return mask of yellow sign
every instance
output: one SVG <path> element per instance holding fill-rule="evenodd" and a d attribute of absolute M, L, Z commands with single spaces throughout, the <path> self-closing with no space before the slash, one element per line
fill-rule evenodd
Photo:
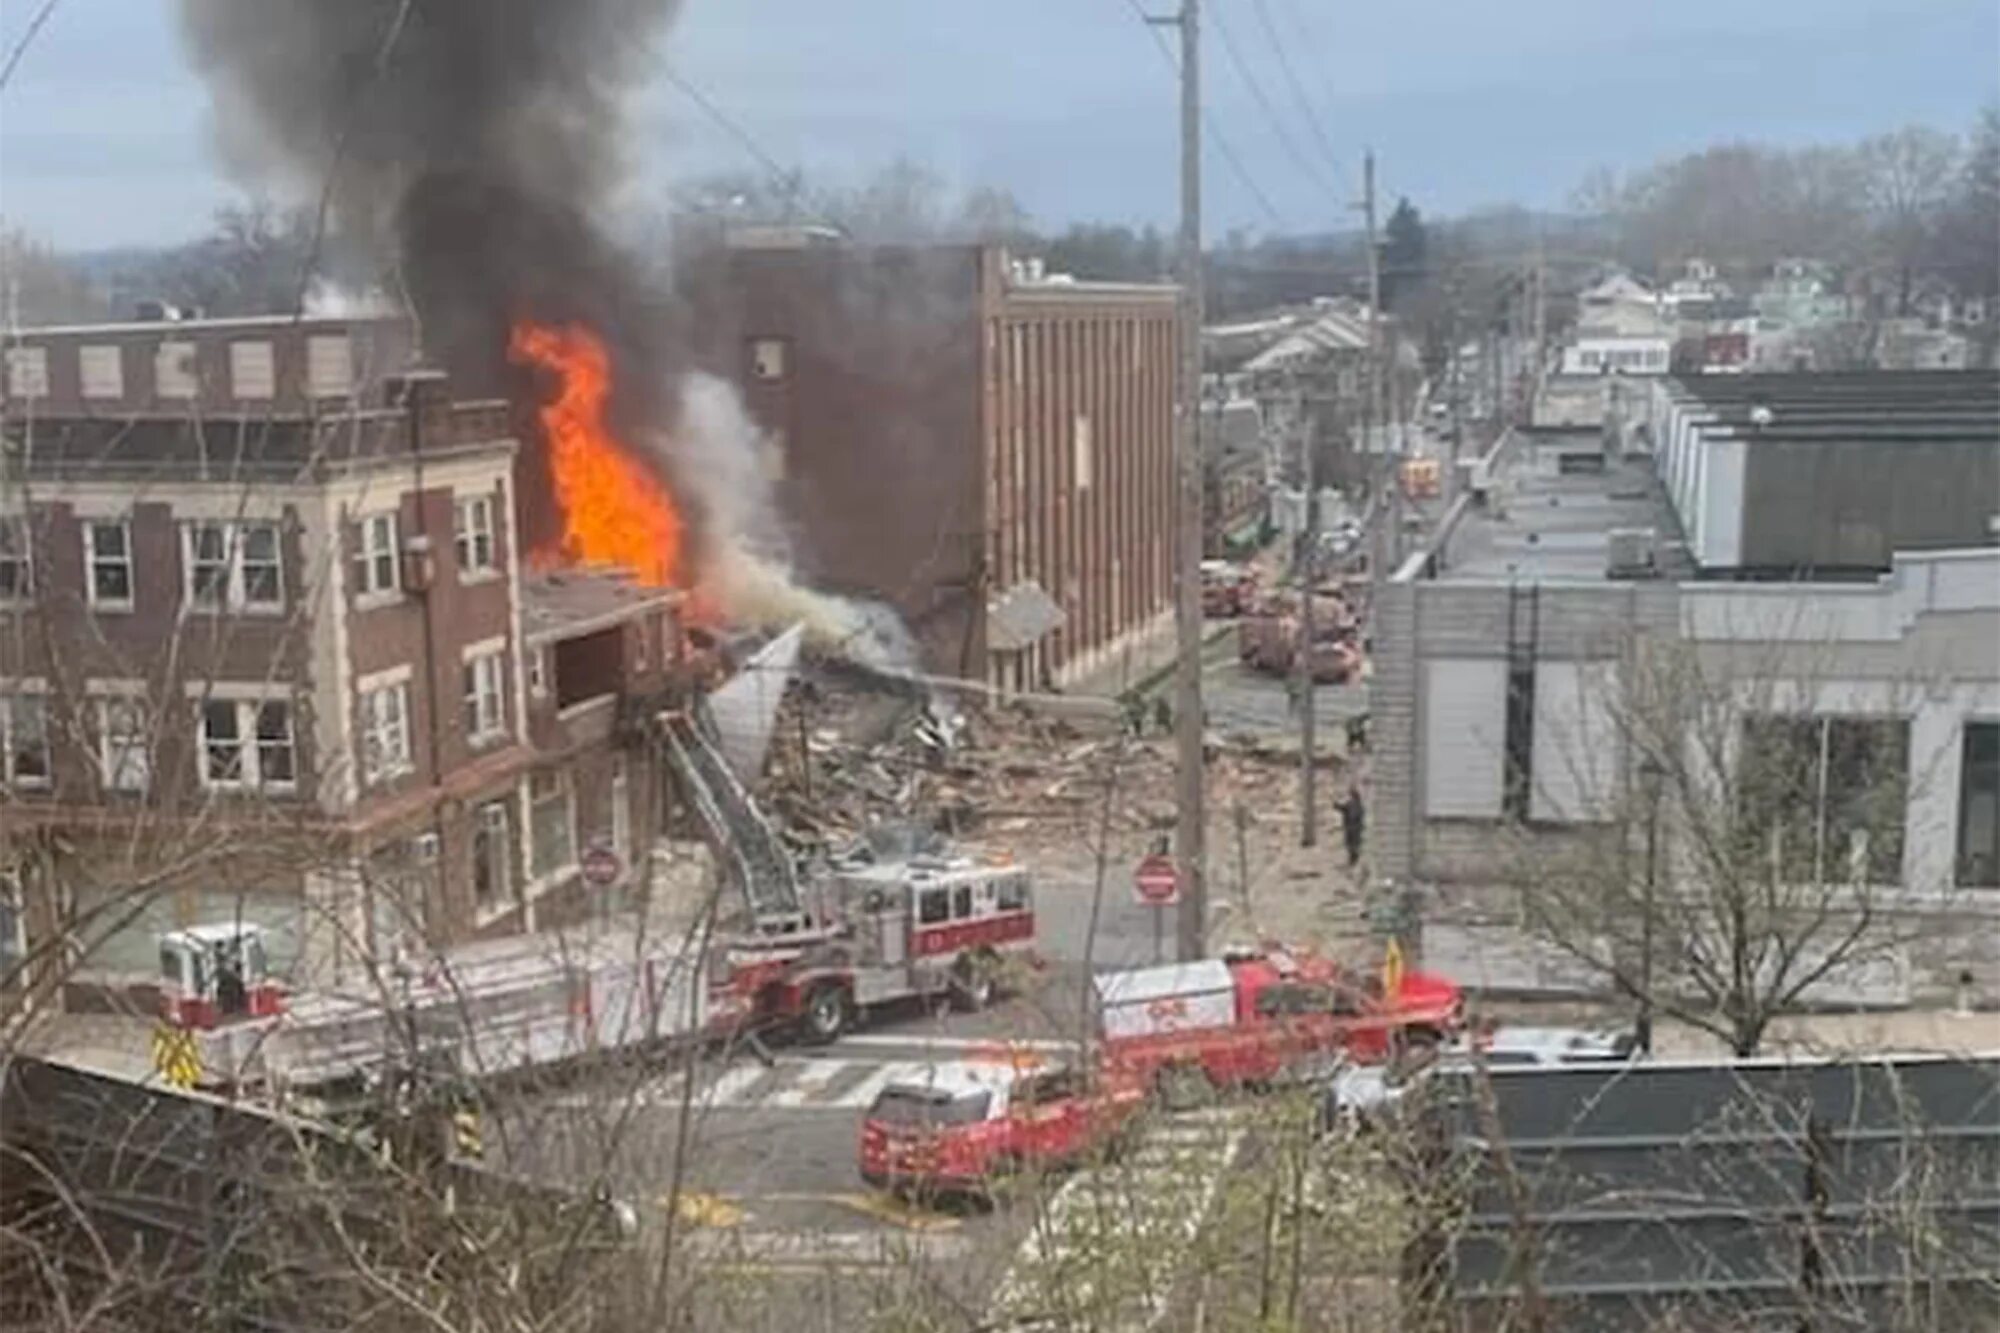
<path fill-rule="evenodd" d="M 452 1115 L 452 1125 L 455 1149 L 459 1156 L 476 1159 L 483 1157 L 483 1142 L 480 1117 L 476 1110 L 462 1109 Z"/>
<path fill-rule="evenodd" d="M 668 1195 L 661 1201 L 672 1206 L 681 1220 L 698 1228 L 722 1229 L 735 1227 L 744 1220 L 744 1209 L 718 1194 L 684 1191 L 676 1196 Z"/>
<path fill-rule="evenodd" d="M 152 1055 L 155 1068 L 165 1083 L 177 1089 L 191 1089 L 198 1084 L 202 1072 L 199 1048 L 193 1033 L 187 1030 L 164 1025 L 155 1028 L 152 1038 Z"/>
<path fill-rule="evenodd" d="M 1382 965 L 1382 990 L 1385 998 L 1393 999 L 1399 994 L 1405 973 L 1405 964 L 1400 942 L 1392 937 L 1386 946 Z"/>

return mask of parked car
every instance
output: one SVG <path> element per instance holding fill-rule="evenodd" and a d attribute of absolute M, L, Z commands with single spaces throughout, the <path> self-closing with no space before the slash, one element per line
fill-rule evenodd
<path fill-rule="evenodd" d="M 859 1142 L 859 1172 L 870 1186 L 928 1196 L 989 1195 L 996 1184 L 1016 1174 L 1068 1168 L 1123 1146 L 1147 1097 L 1143 1080 L 1115 1069 L 1094 1070 L 1064 1062 L 1020 1062 L 999 1060 L 943 1063 L 932 1067 L 923 1080 L 890 1083 L 864 1115 Z"/>
<path fill-rule="evenodd" d="M 1590 1065 L 1615 1065 L 1639 1058 L 1636 1034 L 1630 1031 L 1611 1032 L 1570 1028 L 1505 1026 L 1473 1030 L 1434 1050 L 1414 1049 L 1407 1060 L 1382 1064 L 1348 1064 L 1334 1072 L 1325 1085 L 1320 1116 L 1323 1128 L 1372 1129 L 1390 1122 L 1398 1115 L 1407 1093 L 1435 1074 L 1481 1067 L 1492 1069 L 1548 1069 Z"/>

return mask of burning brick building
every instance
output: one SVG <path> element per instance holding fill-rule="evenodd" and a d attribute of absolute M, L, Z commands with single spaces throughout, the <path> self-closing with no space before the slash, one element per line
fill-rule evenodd
<path fill-rule="evenodd" d="M 279 971 L 297 980 L 334 981 L 362 957 L 567 922 L 621 900 L 621 888 L 583 883 L 585 860 L 627 882 L 652 844 L 664 779 L 629 718 L 672 693 L 678 663 L 677 594 L 601 571 L 530 572 L 516 536 L 517 419 L 504 402 L 453 402 L 437 374 L 388 375 L 360 349 L 408 346 L 395 324 L 230 320 L 61 330 L 23 335 L 9 351 L 4 469 L 0 482 L 0 961 L 63 937 L 89 979 L 121 983 L 152 973 L 159 931 L 241 918 L 261 925 Z"/>
<path fill-rule="evenodd" d="M 1020 689 L 1064 683 L 1111 664 L 1170 608 L 1177 292 L 1168 286 L 1076 282 L 982 246 L 855 247 L 820 229 L 738 230 L 723 247 L 683 266 L 683 313 L 708 369 L 735 382 L 769 441 L 767 457 L 802 574 L 817 586 L 890 604 L 910 626 L 928 668 Z"/>

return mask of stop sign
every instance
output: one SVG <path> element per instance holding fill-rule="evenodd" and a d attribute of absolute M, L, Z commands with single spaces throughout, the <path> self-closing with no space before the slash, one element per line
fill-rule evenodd
<path fill-rule="evenodd" d="M 1167 906 L 1177 902 L 1179 895 L 1179 877 L 1172 857 L 1155 854 L 1142 859 L 1135 871 L 1134 881 L 1136 901 L 1154 906 Z"/>
<path fill-rule="evenodd" d="M 594 846 L 585 851 L 581 859 L 581 871 L 586 881 L 595 886 L 608 885 L 616 879 L 621 869 L 620 859 L 615 851 L 606 846 Z"/>

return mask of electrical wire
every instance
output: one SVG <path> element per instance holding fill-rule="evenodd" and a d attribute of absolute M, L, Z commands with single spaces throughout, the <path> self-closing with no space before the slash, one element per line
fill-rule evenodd
<path fill-rule="evenodd" d="M 4 90 L 10 81 L 26 51 L 59 4 L 61 0 L 48 0 L 29 22 L 22 35 L 8 55 L 5 65 L 0 68 L 0 90 Z"/>
<path fill-rule="evenodd" d="M 1276 56 L 1284 79 L 1323 156 L 1349 195 L 1357 194 L 1351 175 L 1335 150 L 1320 115 L 1316 112 L 1293 66 L 1270 14 L 1266 0 L 1254 0 L 1254 6 L 1260 25 Z M 1297 19 L 1295 9 L 1292 16 Z"/>
<path fill-rule="evenodd" d="M 1214 25 L 1228 59 L 1239 79 L 1251 94 L 1281 147 L 1301 174 L 1317 188 L 1325 191 L 1339 205 L 1342 201 L 1338 191 L 1302 150 L 1259 79 L 1244 59 L 1224 14 L 1223 5 L 1213 7 Z"/>
<path fill-rule="evenodd" d="M 1209 109 L 1204 105 L 1201 110 L 1202 123 L 1206 131 L 1206 140 L 1211 143 L 1243 187 L 1249 192 L 1273 224 L 1282 228 L 1287 224 L 1269 196 L 1249 173 Z M 1177 80 L 1180 74 L 1180 58 L 1157 30 L 1156 25 L 1137 0 L 1125 0 L 1128 7 L 1151 37 L 1157 50 Z"/>

